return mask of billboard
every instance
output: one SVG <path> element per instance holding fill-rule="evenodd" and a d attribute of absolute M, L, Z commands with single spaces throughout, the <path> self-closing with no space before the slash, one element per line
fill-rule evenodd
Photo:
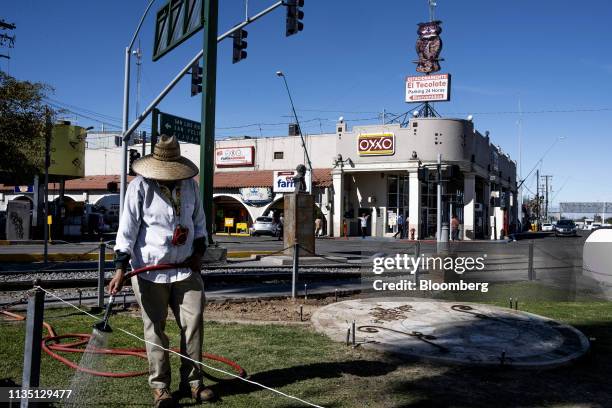
<path fill-rule="evenodd" d="M 413 76 L 406 76 L 406 102 L 413 103 L 443 101 L 450 101 L 450 90 L 451 74 L 439 74 L 437 75 Z"/>
<path fill-rule="evenodd" d="M 365 133 L 359 135 L 357 140 L 358 146 L 358 152 L 359 156 L 374 156 L 378 155 L 380 156 L 393 155 L 395 152 L 394 133 Z"/>
<path fill-rule="evenodd" d="M 295 187 L 293 179 L 296 175 L 297 171 L 293 170 L 287 171 L 274 171 L 273 184 L 273 192 L 278 193 L 291 193 L 295 191 Z M 310 192 L 312 181 L 311 173 L 308 169 L 305 176 L 305 180 L 307 192 Z"/>
<path fill-rule="evenodd" d="M 50 160 L 49 175 L 61 176 L 67 178 L 79 178 L 84 177 L 84 173 L 85 165 L 84 161 L 85 153 L 85 145 L 86 133 L 82 127 L 63 124 L 55 124 L 52 130 L 52 137 L 50 145 Z"/>
<path fill-rule="evenodd" d="M 217 167 L 237 167 L 254 166 L 254 146 L 248 146 L 246 147 L 235 147 L 219 148 L 215 149 L 215 163 Z"/>

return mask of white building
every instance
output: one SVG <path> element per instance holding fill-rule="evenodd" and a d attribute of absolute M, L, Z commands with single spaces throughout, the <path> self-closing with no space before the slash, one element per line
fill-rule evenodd
<path fill-rule="evenodd" d="M 472 122 L 467 120 L 439 118 L 412 118 L 406 128 L 396 124 L 347 127 L 346 123 L 338 122 L 335 133 L 305 136 L 306 144 L 313 167 L 313 188 L 318 214 L 323 218 L 328 235 L 341 236 L 345 220 L 350 234 L 357 234 L 357 216 L 370 213 L 368 234 L 374 236 L 392 236 L 397 230 L 396 220 L 400 213 L 406 216 L 410 228 L 418 238 L 434 238 L 436 227 L 436 166 L 438 153 L 442 159 L 444 221 L 448 222 L 451 213 L 457 214 L 462 226 L 461 234 L 464 239 L 485 238 L 499 238 L 516 226 L 517 214 L 516 164 L 484 135 L 475 130 Z M 216 142 L 216 160 L 214 186 L 214 211 L 217 231 L 223 228 L 223 220 L 229 217 L 238 222 L 251 223 L 259 216 L 282 211 L 283 193 L 274 193 L 273 172 L 293 170 L 298 165 L 306 162 L 300 136 L 254 138 L 248 137 L 224 139 Z M 66 194 L 76 200 L 81 199 L 94 203 L 111 194 L 103 187 L 110 181 L 118 181 L 121 167 L 121 151 L 113 142 L 111 146 L 99 141 L 86 149 L 86 179 L 66 181 Z M 199 145 L 181 144 L 182 154 L 199 164 Z M 2 196 L 3 203 L 18 196 L 6 187 Z M 142 144 L 129 147 L 141 151 Z M 418 170 L 429 168 L 428 174 Z"/>

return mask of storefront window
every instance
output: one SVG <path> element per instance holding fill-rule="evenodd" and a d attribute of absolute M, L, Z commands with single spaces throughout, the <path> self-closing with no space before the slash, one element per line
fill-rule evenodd
<path fill-rule="evenodd" d="M 409 216 L 409 177 L 406 175 L 389 175 L 387 178 L 387 223 L 386 233 L 394 233 L 398 231 L 397 221 L 400 214 L 401 214 L 404 220 Z"/>

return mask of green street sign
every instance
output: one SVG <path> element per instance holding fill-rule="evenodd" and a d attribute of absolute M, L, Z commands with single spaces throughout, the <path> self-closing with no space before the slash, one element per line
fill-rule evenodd
<path fill-rule="evenodd" d="M 160 124 L 159 129 L 159 133 L 171 136 L 176 136 L 179 141 L 196 144 L 200 145 L 200 138 L 201 124 L 198 122 L 161 112 L 159 112 Z"/>
<path fill-rule="evenodd" d="M 155 34 L 153 50 L 153 62 L 157 60 L 197 32 L 203 28 L 204 20 L 203 8 L 202 5 L 204 0 L 170 0 L 157 11 L 156 17 Z"/>

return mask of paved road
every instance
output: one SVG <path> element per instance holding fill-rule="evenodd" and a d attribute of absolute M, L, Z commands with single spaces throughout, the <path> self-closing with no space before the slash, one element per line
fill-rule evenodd
<path fill-rule="evenodd" d="M 515 242 L 497 241 L 461 241 L 451 244 L 450 251 L 460 256 L 486 256 L 486 278 L 493 280 L 523 280 L 527 278 L 527 270 L 529 250 L 529 241 L 524 240 Z M 316 252 L 324 256 L 345 258 L 351 262 L 363 262 L 369 265 L 373 257 L 392 257 L 398 254 L 414 255 L 418 249 L 418 254 L 432 254 L 436 252 L 436 243 L 429 241 L 422 241 L 418 245 L 411 241 L 369 238 L 352 238 L 347 240 L 343 239 L 316 239 Z M 565 285 L 575 274 L 580 272 L 582 264 L 582 249 L 587 233 L 575 238 L 556 237 L 552 236 L 534 240 L 534 264 L 538 279 L 550 279 L 560 281 Z M 233 237 L 221 236 L 216 238 L 216 242 L 230 251 L 277 251 L 282 249 L 282 242 L 270 237 Z M 97 243 L 71 244 L 55 244 L 49 247 L 49 253 L 65 253 L 82 254 L 90 252 L 97 253 Z M 0 255 L 11 253 L 15 254 L 42 253 L 42 245 L 0 245 Z M 39 269 L 42 263 L 19 264 L 5 263 L 0 264 L 0 270 L 14 270 Z M 57 267 L 97 267 L 97 262 L 60 263 Z"/>

